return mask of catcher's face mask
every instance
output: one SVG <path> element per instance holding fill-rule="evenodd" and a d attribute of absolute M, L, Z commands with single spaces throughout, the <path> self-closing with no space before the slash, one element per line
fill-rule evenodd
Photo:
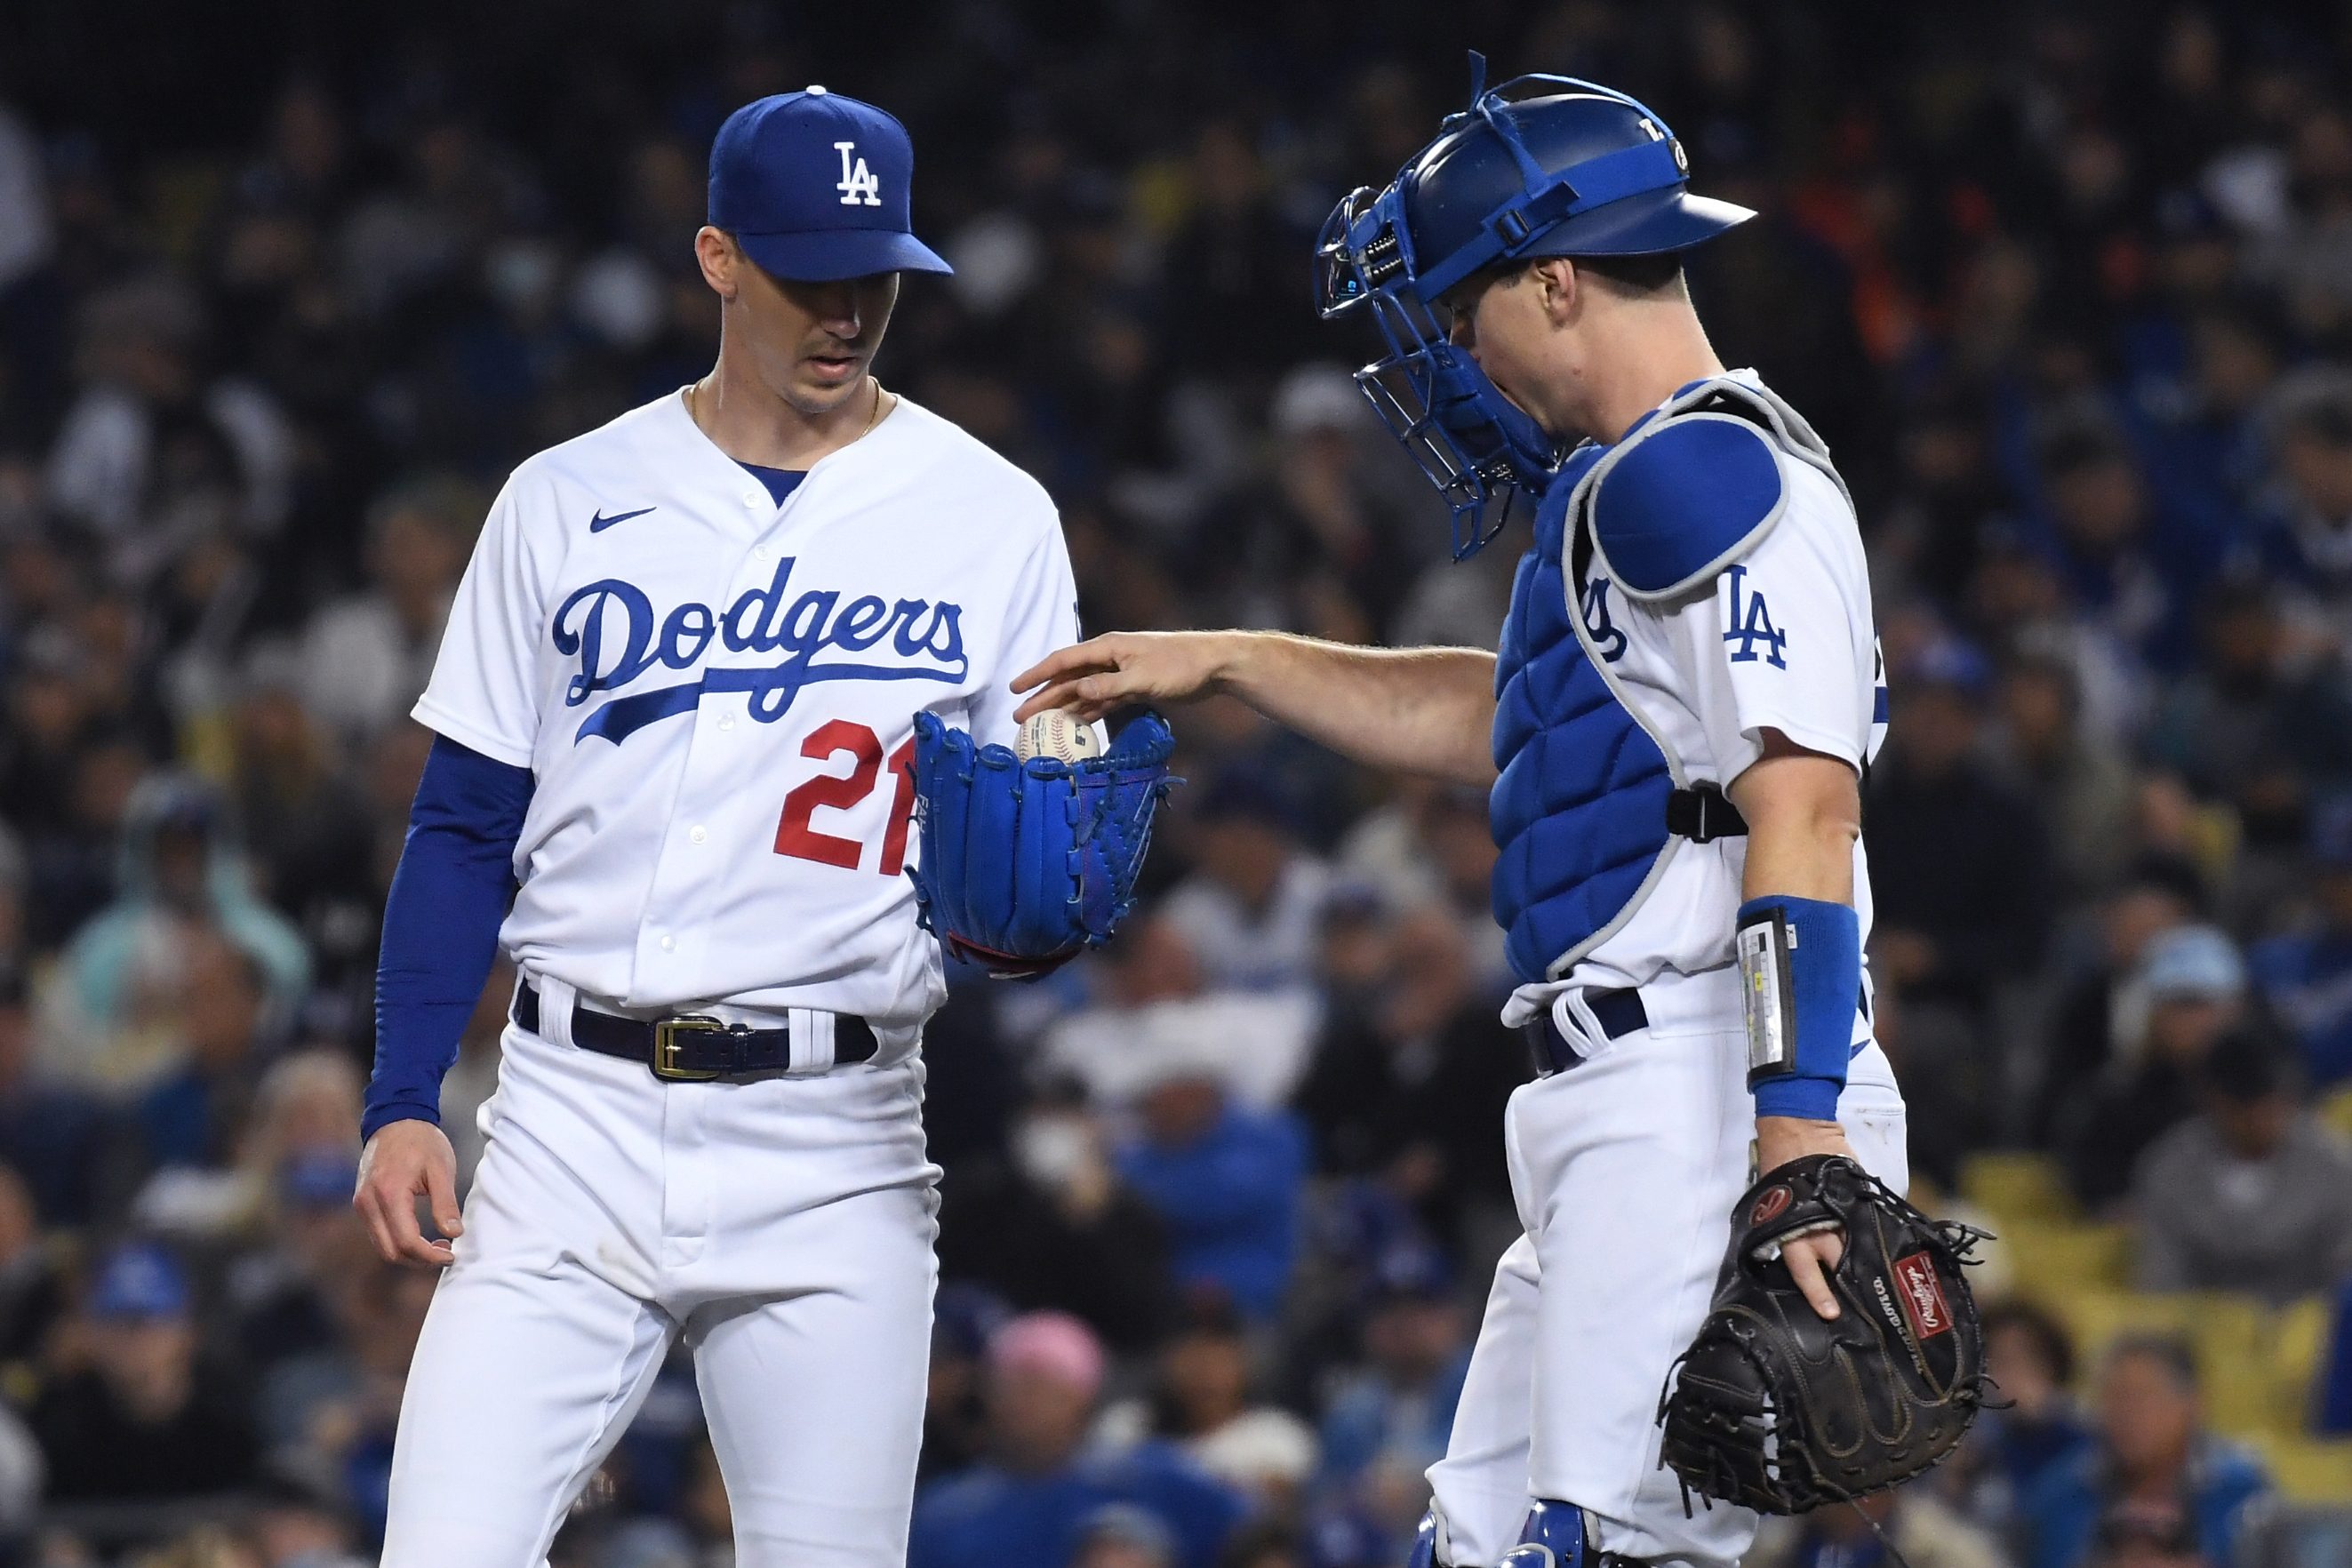
<path fill-rule="evenodd" d="M 1754 216 L 1746 208 L 1690 195 L 1685 156 L 1662 119 L 1629 95 L 1578 79 L 1530 74 L 1486 90 L 1484 58 L 1472 54 L 1471 106 L 1451 116 L 1384 190 L 1360 189 L 1340 202 L 1325 224 L 1315 252 L 1318 305 L 1325 318 L 1369 311 L 1388 352 L 1357 375 L 1360 386 L 1448 503 L 1456 560 L 1472 553 L 1504 526 L 1521 498 L 1540 495 L 1564 454 L 1562 445 L 1498 392 L 1467 353 L 1451 342 L 1432 309 L 1454 289 L 1496 265 L 1552 256 L 1627 256 L 1683 251 Z"/>
<path fill-rule="evenodd" d="M 1388 352 L 1356 373 L 1356 382 L 1389 429 L 1413 458 L 1448 505 L 1454 559 L 1465 560 L 1507 526 L 1524 500 L 1538 497 L 1561 458 L 1560 445 L 1492 384 L 1465 349 L 1450 341 L 1449 322 L 1416 289 L 1408 235 L 1401 219 L 1397 186 L 1378 194 L 1364 186 L 1343 200 L 1327 220 L 1317 250 L 1318 310 L 1327 319 L 1368 311 Z"/>

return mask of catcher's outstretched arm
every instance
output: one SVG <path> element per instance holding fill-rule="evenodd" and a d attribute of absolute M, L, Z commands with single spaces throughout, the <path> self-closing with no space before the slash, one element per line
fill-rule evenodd
<path fill-rule="evenodd" d="M 1171 703 L 1220 694 L 1232 695 L 1267 717 L 1364 765 L 1481 786 L 1492 783 L 1491 733 L 1495 711 L 1495 655 L 1470 648 L 1370 648 L 1272 632 L 1113 633 L 1063 649 L 1015 678 L 1013 689 L 1030 693 L 1014 716 L 1021 721 L 1045 708 L 1063 707 L 1089 721 L 1129 703 Z"/>

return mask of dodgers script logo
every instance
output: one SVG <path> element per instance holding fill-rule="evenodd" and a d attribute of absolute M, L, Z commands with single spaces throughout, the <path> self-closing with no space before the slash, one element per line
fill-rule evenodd
<path fill-rule="evenodd" d="M 958 603 L 863 596 L 844 603 L 838 591 L 814 588 L 786 598 L 796 558 L 783 557 L 767 586 L 748 590 L 721 614 L 700 603 L 684 603 L 659 618 L 644 591 L 624 580 L 611 577 L 586 584 L 566 597 L 551 617 L 551 638 L 559 654 L 578 659 L 579 668 L 567 686 L 565 705 L 578 707 L 594 694 L 628 686 L 656 667 L 683 671 L 694 666 L 716 641 L 733 653 L 784 653 L 773 665 L 707 669 L 696 679 L 615 698 L 590 715 L 578 730 L 574 744 L 596 735 L 618 743 L 646 725 L 695 709 L 704 692 L 746 691 L 751 717 L 767 723 L 782 718 L 805 686 L 827 681 L 925 679 L 957 684 L 969 671 Z M 883 652 L 886 648 L 902 663 L 821 657 Z M 613 640 L 614 611 L 626 629 L 617 647 Z"/>

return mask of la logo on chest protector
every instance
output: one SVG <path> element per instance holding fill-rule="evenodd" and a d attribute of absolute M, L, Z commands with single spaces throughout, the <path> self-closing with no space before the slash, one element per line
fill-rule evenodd
<path fill-rule="evenodd" d="M 870 172 L 866 161 L 856 154 L 855 142 L 845 141 L 833 143 L 841 158 L 841 179 L 835 188 L 842 193 L 839 205 L 876 206 L 880 205 L 878 177 Z"/>

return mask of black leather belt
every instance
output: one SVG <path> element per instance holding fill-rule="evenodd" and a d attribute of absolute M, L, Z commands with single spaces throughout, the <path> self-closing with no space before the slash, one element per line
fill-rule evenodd
<path fill-rule="evenodd" d="M 1649 1019 L 1638 988 L 1628 988 L 1605 991 L 1585 990 L 1581 999 L 1608 1039 L 1614 1040 L 1648 1026 Z M 1522 1026 L 1538 1075 L 1547 1076 L 1577 1066 L 1584 1058 L 1559 1029 L 1549 1008 L 1540 1017 Z"/>
<path fill-rule="evenodd" d="M 720 1080 L 787 1069 L 793 1066 L 790 1029 L 755 1029 L 701 1015 L 687 1015 L 644 1022 L 597 1012 L 575 1002 L 572 1018 L 572 1042 L 582 1048 L 646 1065 L 656 1079 L 668 1082 Z M 871 1060 L 878 1052 L 878 1040 L 868 1021 L 854 1015 L 835 1014 L 833 1066 L 849 1065 Z M 512 1013 L 518 1026 L 540 1034 L 540 995 L 526 983 L 519 987 Z"/>

